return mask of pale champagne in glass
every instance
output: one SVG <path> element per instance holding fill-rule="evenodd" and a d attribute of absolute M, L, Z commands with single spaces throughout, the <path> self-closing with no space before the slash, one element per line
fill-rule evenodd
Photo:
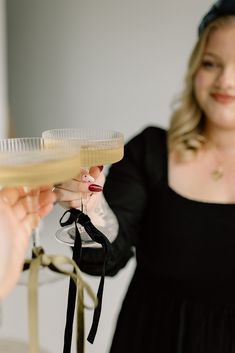
<path fill-rule="evenodd" d="M 21 162 L 15 159 L 10 162 L 11 157 L 9 153 L 2 154 L 0 151 L 0 185 L 10 187 L 18 187 L 27 185 L 29 187 L 39 187 L 45 185 L 56 184 L 68 180 L 75 175 L 80 168 L 80 159 L 78 154 L 68 156 L 68 154 L 64 153 L 58 157 L 52 156 L 51 152 L 47 154 L 43 153 L 40 157 L 38 154 L 32 153 L 30 155 L 31 160 L 25 160 L 29 158 L 23 154 Z M 8 162 L 4 161 L 6 157 L 10 159 Z"/>
<path fill-rule="evenodd" d="M 81 168 L 88 171 L 90 167 L 108 165 L 118 162 L 123 158 L 124 150 L 124 137 L 122 133 L 112 130 L 85 128 L 66 128 L 62 129 L 55 129 L 44 131 L 42 137 L 54 141 L 61 141 L 65 140 L 70 142 L 70 144 L 80 143 Z M 74 226 L 69 226 L 59 229 L 56 233 L 57 240 L 65 244 L 72 246 L 74 245 L 75 234 L 75 230 Z M 79 226 L 79 234 L 80 232 L 83 247 L 98 247 L 101 245 L 93 242 L 82 226 Z M 86 202 L 85 195 L 81 207 L 84 212 L 86 212 L 85 206 Z M 101 232 L 105 231 L 97 226 Z"/>

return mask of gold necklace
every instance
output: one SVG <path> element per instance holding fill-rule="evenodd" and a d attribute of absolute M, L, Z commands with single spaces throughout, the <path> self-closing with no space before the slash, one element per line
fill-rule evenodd
<path fill-rule="evenodd" d="M 221 180 L 219 179 L 223 178 L 224 174 L 224 170 L 223 165 L 218 159 L 218 153 L 217 149 L 214 148 L 215 153 L 214 151 L 213 155 L 216 165 L 216 167 L 210 172 L 212 173 L 210 173 L 213 180 L 216 181 Z"/>
<path fill-rule="evenodd" d="M 212 179 L 215 181 L 217 181 L 221 179 L 224 175 L 224 173 L 221 167 L 221 166 L 218 167 L 212 170 L 211 175 Z"/>
<path fill-rule="evenodd" d="M 221 152 L 215 145 L 211 145 L 211 154 L 213 155 L 214 163 L 215 166 L 210 173 L 212 179 L 215 181 L 221 180 L 224 177 L 225 173 L 225 166 L 229 167 L 232 161 L 231 157 L 235 158 L 235 154 L 234 156 Z M 226 170 L 228 169 L 227 167 Z M 223 158 L 222 156 L 223 154 Z M 226 160 L 226 164 L 225 162 Z"/>

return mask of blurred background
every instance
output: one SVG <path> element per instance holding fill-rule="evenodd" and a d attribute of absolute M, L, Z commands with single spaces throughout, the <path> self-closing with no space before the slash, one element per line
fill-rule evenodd
<path fill-rule="evenodd" d="M 40 136 L 43 130 L 54 128 L 71 127 L 90 127 L 95 126 L 122 131 L 126 141 L 148 125 L 168 126 L 172 100 L 181 89 L 188 57 L 197 36 L 197 26 L 202 16 L 213 2 L 208 0 L 187 0 L 167 1 L 144 0 L 0 0 L 0 135 L 21 137 L 28 136 Z M 49 353 L 62 353 L 68 284 L 66 279 L 42 285 L 39 290 L 39 320 L 41 346 Z M 86 343 L 86 353 L 108 353 L 117 315 L 124 295 L 135 266 L 134 258 L 115 278 L 106 278 L 102 313 L 97 336 L 93 345 Z M 27 342 L 28 338 L 27 323 L 27 287 L 18 285 L 8 298 L 2 304 L 2 322 L 0 328 L 0 342 L 5 340 Z M 53 212 L 44 221 L 41 228 L 42 243 L 48 253 L 72 255 L 68 248 L 56 242 L 54 234 L 59 225 L 58 221 L 63 209 L 56 206 Z M 92 287 L 96 291 L 99 279 L 84 275 Z M 86 333 L 91 325 L 92 313 L 86 312 Z"/>

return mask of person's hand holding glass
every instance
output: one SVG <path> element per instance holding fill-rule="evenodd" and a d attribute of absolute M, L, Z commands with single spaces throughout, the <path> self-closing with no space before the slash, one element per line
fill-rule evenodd
<path fill-rule="evenodd" d="M 59 204 L 66 209 L 70 209 L 73 208 L 82 210 L 86 214 L 88 214 L 92 222 L 101 230 L 103 225 L 102 218 L 95 212 L 99 207 L 102 197 L 103 186 L 105 179 L 104 173 L 102 171 L 103 167 L 99 166 L 95 167 L 92 167 L 87 170 L 82 169 L 80 175 L 64 183 L 55 186 L 54 192 L 56 193 Z M 75 229 L 73 225 L 59 229 L 56 233 L 56 238 L 61 242 L 73 246 L 75 238 Z M 95 247 L 100 245 L 93 242 L 82 226 L 78 224 L 79 231 L 81 238 L 83 247 Z M 84 178 L 88 179 L 89 176 L 89 180 L 85 181 Z"/>
<path fill-rule="evenodd" d="M 26 252 L 32 231 L 38 223 L 40 219 L 46 216 L 53 209 L 53 204 L 56 200 L 56 195 L 52 192 L 50 188 L 43 188 L 39 189 L 39 200 L 38 204 L 37 217 L 33 214 L 28 212 L 26 194 L 23 188 L 5 188 L 0 191 L 0 299 L 4 298 L 16 284 L 22 270 Z"/>
<path fill-rule="evenodd" d="M 62 142 L 54 144 L 50 141 L 37 137 L 32 138 L 18 138 L 0 139 L 0 187 L 21 187 L 25 194 L 25 201 L 27 205 L 28 212 L 32 215 L 33 222 L 32 231 L 32 235 L 33 251 L 40 248 L 40 242 L 38 228 L 38 224 L 40 219 L 38 215 L 38 210 L 40 199 L 40 187 L 47 185 L 52 189 L 54 184 L 60 182 L 70 179 L 80 171 L 80 167 L 79 146 L 75 146 L 71 147 Z M 18 283 L 27 284 L 27 277 L 24 270 L 24 277 L 23 275 Z M 41 277 L 40 282 L 47 281 L 47 276 Z"/>
<path fill-rule="evenodd" d="M 102 219 L 101 211 L 99 215 L 94 211 L 102 202 L 102 197 L 100 196 L 104 182 L 104 175 L 102 172 L 103 166 L 112 164 L 122 159 L 124 151 L 124 137 L 122 133 L 115 131 L 102 129 L 82 128 L 65 128 L 63 129 L 55 129 L 44 131 L 41 137 L 54 141 L 67 141 L 72 145 L 78 143 L 80 144 L 81 168 L 79 175 L 71 180 L 57 185 L 55 190 L 58 196 L 58 201 L 64 206 L 68 208 L 77 208 L 89 215 L 94 225 L 103 233 L 108 237 L 107 230 Z M 76 229 L 73 224 L 60 228 L 56 233 L 57 240 L 65 244 L 72 246 L 74 245 Z M 94 242 L 81 225 L 77 224 L 83 247 L 99 247 L 100 243 Z"/>

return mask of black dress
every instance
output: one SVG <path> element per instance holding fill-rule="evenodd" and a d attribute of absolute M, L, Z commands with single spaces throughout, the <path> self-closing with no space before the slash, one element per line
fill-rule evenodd
<path fill-rule="evenodd" d="M 112 344 L 111 353 L 235 353 L 235 205 L 201 202 L 188 199 L 176 193 L 168 186 L 166 132 L 162 129 L 149 126 L 126 145 L 124 159 L 113 165 L 107 178 L 104 190 L 105 196 L 119 220 L 119 235 L 112 245 L 113 251 L 107 267 L 107 275 L 114 276 L 135 253 L 137 266 L 122 306 Z M 93 275 L 99 275 L 101 270 L 103 254 L 101 249 L 84 249 L 81 269 Z"/>

